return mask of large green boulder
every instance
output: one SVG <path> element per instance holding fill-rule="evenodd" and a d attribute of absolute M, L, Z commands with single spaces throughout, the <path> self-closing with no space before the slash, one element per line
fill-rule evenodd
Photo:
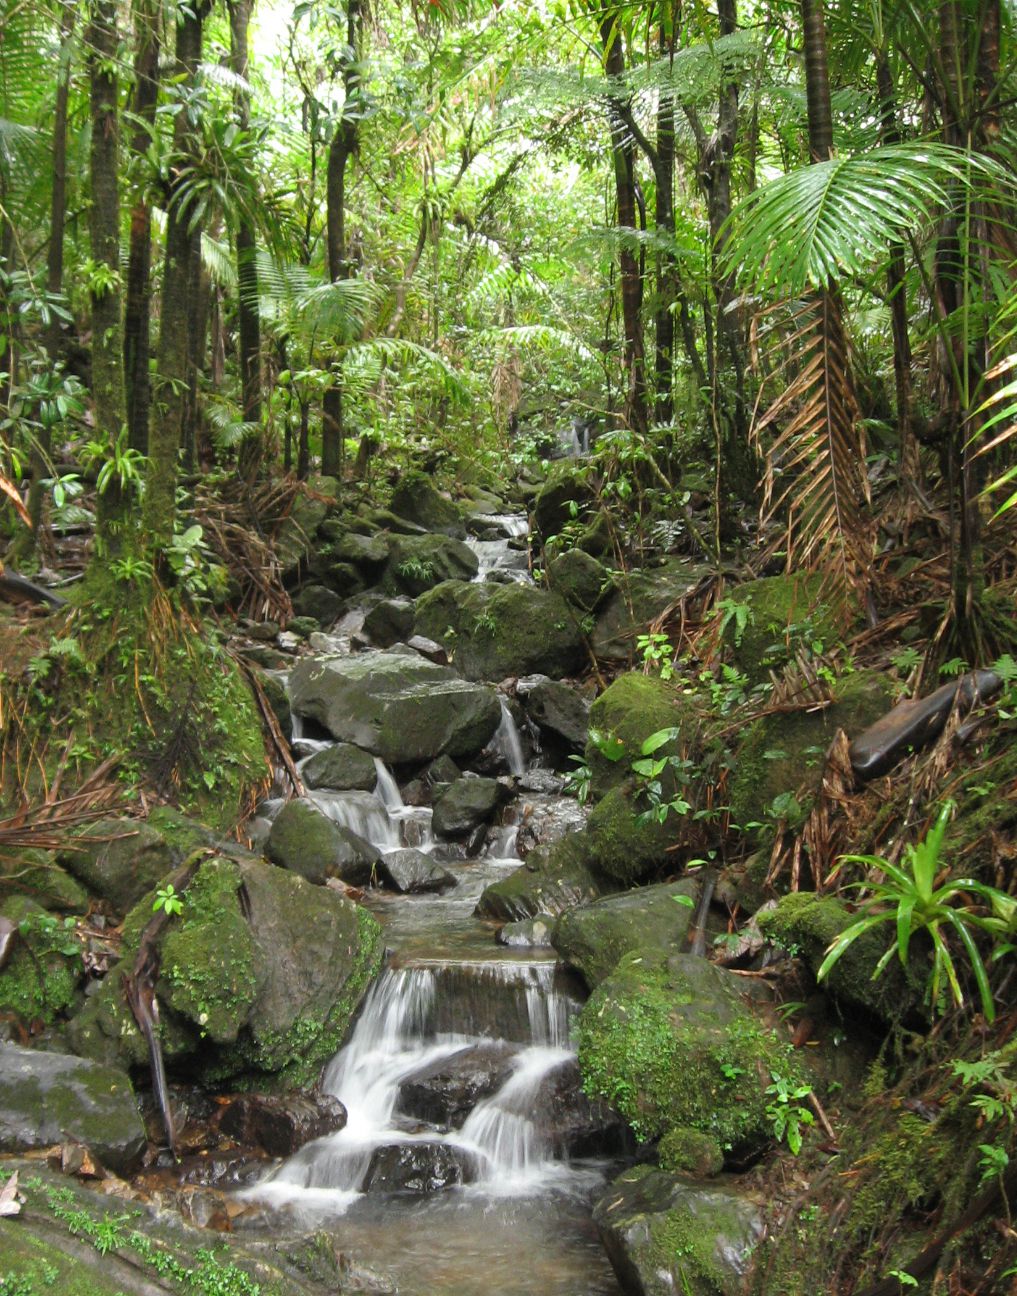
<path fill-rule="evenodd" d="M 482 894 L 476 908 L 477 916 L 511 922 L 531 918 L 539 914 L 556 916 L 577 905 L 596 899 L 612 887 L 590 869 L 585 833 L 576 832 L 568 834 L 547 848 L 538 848 L 527 856 L 526 863 L 507 876 L 489 885 Z"/>
<path fill-rule="evenodd" d="M 661 822 L 645 813 L 645 807 L 633 801 L 633 790 L 627 785 L 611 789 L 591 811 L 584 834 L 589 864 L 596 872 L 622 886 L 631 886 L 651 876 L 668 863 L 669 851 L 680 839 L 683 820 L 672 815 Z"/>
<path fill-rule="evenodd" d="M 728 591 L 727 601 L 733 608 L 741 604 L 747 611 L 732 613 L 725 626 L 724 639 L 730 650 L 734 664 L 754 684 L 767 679 L 771 670 L 779 672 L 801 645 L 808 648 L 821 643 L 827 648 L 841 631 L 829 600 L 822 597 L 823 576 L 788 573 L 745 582 Z"/>
<path fill-rule="evenodd" d="M 295 665 L 290 678 L 290 693 L 294 711 L 321 723 L 337 740 L 350 742 L 394 765 L 425 762 L 445 753 L 454 758 L 473 756 L 492 738 L 500 722 L 501 708 L 494 690 L 461 678 L 452 670 L 409 653 L 370 652 L 343 658 L 304 658 Z"/>
<path fill-rule="evenodd" d="M 479 572 L 479 564 L 476 554 L 464 542 L 439 534 L 427 534 L 418 536 L 402 536 L 395 539 L 380 585 L 387 593 L 415 597 L 448 580 L 471 581 Z"/>
<path fill-rule="evenodd" d="M 45 908 L 79 913 L 84 913 L 89 907 L 89 895 L 84 886 L 58 862 L 56 851 L 34 847 L 6 851 L 0 870 L 0 908 L 2 908 L 2 895 L 12 891 L 29 897 Z"/>
<path fill-rule="evenodd" d="M 330 878 L 339 878 L 356 885 L 362 884 L 371 877 L 380 857 L 378 850 L 360 836 L 332 820 L 311 799 L 295 798 L 282 807 L 273 822 L 265 846 L 265 853 L 273 863 L 297 874 L 313 884 L 322 885 Z"/>
<path fill-rule="evenodd" d="M 180 862 L 181 854 L 159 829 L 145 821 L 125 818 L 106 818 L 90 824 L 58 851 L 58 859 L 92 894 L 108 902 L 119 916 L 123 914 Z"/>
<path fill-rule="evenodd" d="M 849 738 L 860 733 L 893 706 L 893 680 L 883 671 L 862 671 L 840 677 L 832 686 L 833 702 L 821 710 L 782 711 L 761 717 L 749 727 L 739 748 L 729 786 L 732 821 L 743 826 L 781 817 L 794 823 L 803 818 L 820 786 L 825 753 L 838 728 L 845 730 Z"/>
<path fill-rule="evenodd" d="M 679 692 L 673 684 L 641 672 L 621 674 L 594 702 L 589 713 L 589 736 L 586 747 L 586 761 L 591 771 L 591 794 L 597 799 L 630 776 L 632 761 L 639 758 L 642 743 L 652 734 L 665 729 L 679 729 L 687 744 L 693 742 L 698 730 L 697 702 L 692 698 Z M 680 738 L 673 748 L 662 749 L 661 753 L 678 749 Z M 610 760 L 604 751 L 608 751 L 618 759 Z M 621 744 L 621 755 L 617 756 L 617 748 Z"/>
<path fill-rule="evenodd" d="M 468 679 L 497 681 L 510 677 L 543 674 L 556 679 L 575 673 L 584 663 L 585 650 L 581 631 L 571 610 L 558 593 L 523 584 L 468 584 L 455 580 L 438 586 L 417 601 L 414 632 L 443 644 L 459 669 Z"/>
<path fill-rule="evenodd" d="M 160 971 L 157 984 L 163 1052 L 170 1063 L 183 1065 L 194 1078 L 209 1083 L 238 1082 L 257 1077 L 259 1084 L 278 1087 L 313 1084 L 321 1065 L 338 1050 L 361 998 L 379 967 L 383 953 L 380 928 L 371 914 L 342 896 L 255 857 L 238 853 L 235 857 L 218 856 L 203 862 L 182 897 L 183 910 L 166 924 L 156 941 Z M 124 996 L 124 970 L 133 967 L 141 934 L 152 915 L 153 897 L 147 895 L 125 920 L 123 960 L 68 1027 L 76 1051 L 101 1061 L 146 1066 L 149 1053 Z"/>
<path fill-rule="evenodd" d="M 288 514 L 279 527 L 274 540 L 274 549 L 283 575 L 288 577 L 293 575 L 314 550 L 316 533 L 327 515 L 330 505 L 329 496 L 334 498 L 336 487 L 334 479 L 318 478 L 300 487 L 294 497 Z"/>
<path fill-rule="evenodd" d="M 765 998 L 765 990 L 699 957 L 648 948 L 624 955 L 614 970 L 594 991 L 579 1017 L 578 1057 L 587 1093 L 613 1103 L 642 1139 L 657 1138 L 676 1125 L 707 1132 L 726 1149 L 757 1145 L 770 1133 L 766 1091 L 774 1074 L 797 1082 L 799 1071 L 788 1042 L 780 1037 L 751 1006 L 749 997 Z"/>
<path fill-rule="evenodd" d="M 548 586 L 563 596 L 568 603 L 579 609 L 581 613 L 590 613 L 596 610 L 606 597 L 612 585 L 613 577 L 606 567 L 595 558 L 579 548 L 567 551 L 547 561 Z"/>
<path fill-rule="evenodd" d="M 626 1170 L 595 1203 L 593 1216 L 608 1255 L 625 1291 L 649 1296 L 729 1296 L 743 1290 L 754 1251 L 764 1235 L 763 1205 L 736 1182 L 712 1181 L 705 1183 L 643 1165 Z"/>
<path fill-rule="evenodd" d="M 464 534 L 464 520 L 461 510 L 438 491 L 429 475 L 421 472 L 413 471 L 403 474 L 391 497 L 391 512 L 431 532 L 441 532 L 457 536 Z"/>
<path fill-rule="evenodd" d="M 897 1023 L 921 1007 L 925 978 L 928 971 L 928 950 L 921 937 L 911 940 L 909 964 L 904 968 L 894 955 L 881 975 L 873 980 L 874 970 L 891 942 L 896 941 L 896 926 L 889 922 L 863 934 L 848 947 L 822 984 L 832 997 L 849 1009 L 861 1010 L 887 1023 Z M 835 897 L 799 891 L 780 898 L 775 909 L 757 914 L 757 924 L 766 937 L 788 951 L 802 955 L 814 975 L 818 971 L 832 942 L 860 916 Z"/>
<path fill-rule="evenodd" d="M 710 569 L 686 559 L 671 558 L 658 568 L 637 569 L 615 579 L 615 587 L 598 611 L 591 645 L 597 658 L 612 662 L 634 661 L 638 659 L 636 644 L 639 635 L 647 632 L 650 624 L 685 594 L 694 588 Z"/>
<path fill-rule="evenodd" d="M 467 837 L 479 826 L 490 821 L 507 795 L 507 790 L 497 779 L 471 776 L 456 779 L 434 803 L 432 826 L 435 833 L 444 838 L 456 838 Z"/>
<path fill-rule="evenodd" d="M 568 910 L 559 918 L 552 936 L 552 943 L 562 959 L 580 972 L 589 987 L 593 989 L 611 973 L 624 954 L 646 948 L 678 953 L 683 951 L 700 889 L 697 879 L 686 878 L 676 882 L 636 888 Z"/>
<path fill-rule="evenodd" d="M 13 1044 L 0 1044 L 0 1151 L 7 1153 L 42 1149 L 69 1141 L 86 1145 L 103 1165 L 121 1175 L 135 1168 L 146 1146 L 145 1130 L 127 1073 L 80 1057 L 19 1047 Z"/>
<path fill-rule="evenodd" d="M 563 459 L 551 467 L 533 502 L 533 528 L 541 543 L 545 544 L 552 536 L 560 536 L 567 525 L 578 520 L 595 500 L 595 492 L 591 484 L 589 467 Z"/>
<path fill-rule="evenodd" d="M 374 757 L 349 743 L 338 743 L 315 752 L 301 767 L 301 776 L 306 787 L 313 789 L 322 788 L 341 791 L 354 790 L 372 791 L 377 781 L 377 772 Z"/>

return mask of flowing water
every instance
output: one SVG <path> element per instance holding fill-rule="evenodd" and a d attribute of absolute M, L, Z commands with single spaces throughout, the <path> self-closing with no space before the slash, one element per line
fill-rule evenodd
<path fill-rule="evenodd" d="M 324 1088 L 345 1104 L 349 1120 L 342 1131 L 307 1145 L 247 1194 L 274 1209 L 275 1226 L 325 1227 L 335 1232 L 344 1250 L 382 1274 L 402 1296 L 617 1296 L 619 1290 L 589 1217 L 589 1200 L 604 1185 L 604 1163 L 563 1160 L 541 1097 L 571 1060 L 570 1027 L 581 1001 L 578 989 L 546 950 L 497 947 L 491 929 L 472 915 L 483 887 L 519 865 L 515 847 L 520 826 L 575 826 L 553 792 L 524 793 L 511 808 L 505 826 L 490 831 L 485 854 L 466 859 L 432 837 L 429 811 L 405 806 L 391 771 L 378 761 L 375 792 L 312 792 L 319 809 L 386 852 L 408 845 L 433 853 L 458 877 L 456 887 L 443 895 L 402 896 L 372 890 L 365 900 L 383 923 L 390 962 L 363 1002 L 352 1036 L 324 1073 Z M 412 1114 L 407 1096 L 421 1076 L 476 1055 L 486 1058 L 488 1085 L 454 1120 L 428 1120 Z M 496 745 L 511 773 L 524 774 L 524 748 L 506 705 Z"/>

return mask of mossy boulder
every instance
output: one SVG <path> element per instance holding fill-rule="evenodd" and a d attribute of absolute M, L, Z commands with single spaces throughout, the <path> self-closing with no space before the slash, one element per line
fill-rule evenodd
<path fill-rule="evenodd" d="M 424 534 L 426 535 L 398 537 L 393 543 L 389 560 L 381 581 L 381 589 L 390 594 L 416 597 L 446 581 L 455 580 L 472 581 L 479 571 L 478 557 L 465 543 L 444 535 Z"/>
<path fill-rule="evenodd" d="M 687 878 L 677 882 L 637 888 L 568 910 L 558 919 L 551 941 L 563 960 L 580 972 L 589 987 L 594 988 L 612 972 L 623 954 L 647 948 L 681 953 L 691 923 L 700 888 L 697 879 Z"/>
<path fill-rule="evenodd" d="M 320 582 L 313 582 L 303 586 L 293 597 L 293 609 L 299 616 L 313 618 L 322 626 L 330 626 L 342 616 L 346 608 L 346 597 Z"/>
<path fill-rule="evenodd" d="M 630 777 L 632 761 L 639 757 L 642 743 L 651 735 L 661 730 L 673 728 L 679 730 L 691 743 L 698 730 L 697 702 L 657 676 L 633 671 L 618 677 L 593 703 L 589 717 L 590 737 L 586 746 L 586 761 L 591 770 L 591 794 L 598 799 Z M 618 760 L 610 760 L 604 753 L 604 748 L 612 749 L 619 742 L 625 750 Z"/>
<path fill-rule="evenodd" d="M 600 659 L 611 662 L 633 661 L 636 657 L 636 642 L 639 635 L 647 632 L 649 625 L 670 606 L 696 586 L 709 569 L 688 559 L 670 558 L 660 567 L 635 570 L 615 577 L 615 587 L 598 611 L 591 642 L 594 653 Z"/>
<path fill-rule="evenodd" d="M 393 493 L 390 504 L 393 513 L 431 532 L 443 532 L 449 535 L 460 535 L 464 533 L 464 520 L 461 510 L 438 490 L 429 476 L 421 472 L 411 471 L 403 475 Z"/>
<path fill-rule="evenodd" d="M 66 1011 L 74 1001 L 83 973 L 82 959 L 79 945 L 63 920 L 48 913 L 28 897 L 8 896 L 0 905 L 0 914 L 18 927 L 18 934 L 13 939 L 10 956 L 0 973 L 0 1013 L 12 1013 L 25 1024 L 40 1021 L 49 1023 Z"/>
<path fill-rule="evenodd" d="M 42 1052 L 8 1044 L 0 1046 L 0 1151 L 11 1152 L 44 1148 L 69 1141 L 86 1145 L 103 1165 L 121 1175 L 135 1167 L 146 1146 L 145 1131 L 129 1078 L 125 1072 L 82 1058 L 54 1052 Z"/>
<path fill-rule="evenodd" d="M 467 679 L 498 681 L 508 677 L 543 674 L 556 680 L 573 673 L 583 665 L 585 651 L 582 636 L 574 615 L 559 594 L 519 583 L 501 584 L 469 584 L 459 581 L 441 584 L 418 600 L 414 625 L 415 633 L 440 642 L 453 655 L 456 666 Z"/>
<path fill-rule="evenodd" d="M 743 825 L 781 816 L 795 826 L 805 817 L 820 786 L 825 753 L 837 730 L 844 729 L 850 737 L 864 730 L 892 706 L 893 682 L 883 671 L 861 671 L 840 677 L 832 686 L 833 702 L 822 710 L 784 711 L 761 717 L 749 727 L 737 754 L 729 788 L 732 820 Z"/>
<path fill-rule="evenodd" d="M 349 743 L 339 743 L 316 752 L 301 766 L 301 775 L 306 787 L 313 789 L 324 788 L 332 790 L 373 790 L 377 781 L 377 772 L 374 759 L 370 754 Z"/>
<path fill-rule="evenodd" d="M 298 491 L 294 498 L 288 515 L 279 528 L 274 541 L 275 552 L 284 576 L 292 576 L 313 550 L 316 532 L 328 513 L 329 503 L 325 490 L 317 491 L 315 485 L 326 485 L 325 479 L 319 479 L 318 483 L 309 483 Z"/>
<path fill-rule="evenodd" d="M 466 837 L 476 828 L 492 819 L 495 812 L 508 795 L 506 788 L 496 779 L 484 777 L 463 777 L 455 780 L 434 803 L 432 825 L 435 833 L 444 838 L 455 838 Z"/>
<path fill-rule="evenodd" d="M 3 907 L 3 896 L 12 892 L 28 896 L 45 908 L 83 914 L 89 906 L 88 892 L 77 879 L 58 863 L 55 851 L 30 847 L 6 853 L 0 869 L 0 911 Z"/>
<path fill-rule="evenodd" d="M 678 1124 L 711 1135 L 725 1148 L 759 1144 L 769 1132 L 766 1089 L 774 1073 L 796 1080 L 800 1071 L 787 1043 L 764 1021 L 765 991 L 747 987 L 743 979 L 696 956 L 648 949 L 624 955 L 612 973 L 595 989 L 581 1014 L 578 1026 L 578 1057 L 587 1093 L 613 1103 L 641 1138 L 657 1138 Z M 749 995 L 763 1001 L 751 1010 Z"/>
<path fill-rule="evenodd" d="M 547 562 L 548 585 L 582 613 L 593 613 L 607 596 L 612 584 L 612 576 L 606 567 L 595 558 L 581 549 L 565 551 Z"/>
<path fill-rule="evenodd" d="M 543 545 L 550 537 L 560 535 L 567 524 L 579 516 L 596 498 L 590 478 L 589 467 L 569 461 L 560 461 L 552 466 L 534 498 L 532 511 L 534 531 Z"/>
<path fill-rule="evenodd" d="M 595 874 L 589 864 L 585 833 L 569 833 L 550 846 L 532 851 L 524 864 L 507 877 L 489 885 L 482 894 L 476 908 L 477 916 L 510 922 L 535 917 L 539 914 L 556 916 L 577 905 L 593 901 L 612 887 Z"/>
<path fill-rule="evenodd" d="M 866 932 L 849 946 L 822 984 L 831 996 L 847 1007 L 859 1009 L 887 1023 L 897 1023 L 921 1007 L 928 961 L 924 941 L 916 936 L 911 942 L 909 963 L 905 969 L 894 956 L 880 977 L 872 979 L 877 964 L 896 934 L 895 924 L 888 922 L 879 929 Z M 820 897 L 813 893 L 797 892 L 782 897 L 775 908 L 757 915 L 758 925 L 766 937 L 786 950 L 801 954 L 814 974 L 820 967 L 830 944 L 859 916 L 834 896 Z"/>
<path fill-rule="evenodd" d="M 658 1161 L 661 1169 L 670 1173 L 688 1174 L 703 1178 L 713 1177 L 722 1171 L 724 1158 L 723 1149 L 715 1138 L 701 1131 L 681 1126 L 675 1126 L 662 1137 L 658 1146 Z"/>
<path fill-rule="evenodd" d="M 414 619 L 414 601 L 406 597 L 383 599 L 367 612 L 363 625 L 363 631 L 379 648 L 386 648 L 398 642 L 404 642 L 412 636 Z"/>
<path fill-rule="evenodd" d="M 355 568 L 365 580 L 369 583 L 379 574 L 389 559 L 392 542 L 391 537 L 383 532 L 365 535 L 350 531 L 333 546 L 332 553 L 336 561 L 349 564 Z"/>
<path fill-rule="evenodd" d="M 454 758 L 473 756 L 493 737 L 501 718 L 501 708 L 494 690 L 463 679 L 452 670 L 406 653 L 367 652 L 350 658 L 301 659 L 294 668 L 289 681 L 293 710 L 322 724 L 337 740 L 350 742 L 394 765 L 425 762 L 445 753 Z"/>
<path fill-rule="evenodd" d="M 364 884 L 370 877 L 379 859 L 379 851 L 354 832 L 332 820 L 309 799 L 299 798 L 290 801 L 281 809 L 272 824 L 265 846 L 265 853 L 274 864 L 297 874 L 313 884 L 322 885 L 330 878 L 337 877 L 356 885 Z"/>
<path fill-rule="evenodd" d="M 716 1181 L 705 1183 L 645 1166 L 635 1166 L 616 1179 L 594 1207 L 594 1221 L 624 1291 L 645 1296 L 729 1296 L 743 1290 L 754 1250 L 764 1235 L 763 1205 L 736 1183 Z"/>
<path fill-rule="evenodd" d="M 575 687 L 565 682 L 546 679 L 541 679 L 525 690 L 519 689 L 527 719 L 539 729 L 545 742 L 548 738 L 553 752 L 580 752 L 586 746 L 589 728 L 589 703 Z"/>
<path fill-rule="evenodd" d="M 182 855 L 158 828 L 144 820 L 124 818 L 105 818 L 89 825 L 70 839 L 58 852 L 58 860 L 94 895 L 108 902 L 118 915 L 122 915 L 179 863 Z"/>
<path fill-rule="evenodd" d="M 744 604 L 748 613 L 730 617 L 725 628 L 724 638 L 731 652 L 734 665 L 754 684 L 768 679 L 770 670 L 779 670 L 793 657 L 796 647 L 820 642 L 828 646 L 842 631 L 828 599 L 822 597 L 823 576 L 792 573 L 757 579 L 740 584 L 729 591 L 728 598 L 732 604 Z"/>
<path fill-rule="evenodd" d="M 583 833 L 589 864 L 596 872 L 620 885 L 631 886 L 648 878 L 668 862 L 668 851 L 678 842 L 682 820 L 671 815 L 662 823 L 655 818 L 645 817 L 645 807 L 633 802 L 633 790 L 626 785 L 611 789 L 592 810 Z"/>
<path fill-rule="evenodd" d="M 383 953 L 380 928 L 370 913 L 334 892 L 250 855 L 205 860 L 183 896 L 184 911 L 169 922 L 158 940 L 161 973 L 156 987 L 162 1008 L 160 1030 L 164 1053 L 170 1066 L 184 1066 L 191 1077 L 206 1082 L 242 1084 L 257 1075 L 259 1084 L 281 1087 L 312 1084 L 320 1067 L 340 1046 L 359 1001 L 379 967 Z M 85 1056 L 132 1065 L 146 1065 L 147 1049 L 125 1000 L 122 972 L 133 965 L 140 936 L 152 913 L 152 897 L 147 895 L 126 920 L 123 958 L 68 1029 L 75 1048 Z"/>

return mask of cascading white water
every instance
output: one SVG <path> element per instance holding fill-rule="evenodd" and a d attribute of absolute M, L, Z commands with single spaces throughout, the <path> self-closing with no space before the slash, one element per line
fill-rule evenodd
<path fill-rule="evenodd" d="M 375 757 L 374 761 L 377 777 L 375 793 L 388 812 L 403 810 L 405 806 L 398 785 L 393 774 L 379 757 Z"/>
<path fill-rule="evenodd" d="M 525 774 L 526 766 L 520 735 L 507 702 L 503 696 L 499 696 L 501 711 L 501 719 L 493 741 L 493 746 L 498 750 L 513 775 L 520 777 Z"/>
<path fill-rule="evenodd" d="M 400 848 L 403 844 L 398 821 L 391 817 L 382 801 L 373 792 L 353 791 L 336 792 L 324 789 L 308 791 L 308 796 L 323 813 L 335 822 L 364 838 L 383 851 Z"/>

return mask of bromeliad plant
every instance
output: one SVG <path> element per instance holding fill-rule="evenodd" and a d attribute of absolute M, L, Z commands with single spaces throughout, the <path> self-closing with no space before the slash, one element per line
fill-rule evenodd
<path fill-rule="evenodd" d="M 1011 913 L 1014 902 L 1006 893 L 968 877 L 948 878 L 936 885 L 942 868 L 941 853 L 947 825 L 955 806 L 948 800 L 942 807 L 933 827 L 922 841 L 906 846 L 902 863 L 897 865 L 882 857 L 870 855 L 842 855 L 838 870 L 844 863 L 859 863 L 882 873 L 883 881 L 851 883 L 855 887 L 868 887 L 872 893 L 864 903 L 864 913 L 832 942 L 816 975 L 821 982 L 850 946 L 867 932 L 888 922 L 896 927 L 896 938 L 879 960 L 873 973 L 873 980 L 884 972 L 896 951 L 902 965 L 907 963 L 912 937 L 919 931 L 926 932 L 933 946 L 933 960 L 927 995 L 935 1011 L 945 981 L 958 1008 L 965 1004 L 958 971 L 948 938 L 954 935 L 965 952 L 978 989 L 982 1010 L 988 1022 L 994 1020 L 995 1010 L 985 964 L 973 937 L 976 931 L 988 932 L 998 941 L 1002 934 L 1000 913 Z"/>

